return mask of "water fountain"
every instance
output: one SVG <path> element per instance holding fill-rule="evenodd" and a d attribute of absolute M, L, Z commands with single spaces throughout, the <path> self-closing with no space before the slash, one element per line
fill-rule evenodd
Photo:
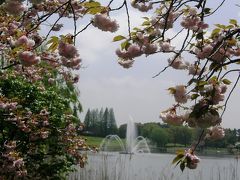
<path fill-rule="evenodd" d="M 100 150 L 103 151 L 113 151 L 117 150 L 122 153 L 126 153 L 130 154 L 135 153 L 150 153 L 150 151 L 149 147 L 145 138 L 141 136 L 137 136 L 137 129 L 135 123 L 134 123 L 132 118 L 131 117 L 127 124 L 126 138 L 126 142 L 125 145 L 118 135 L 109 135 L 105 137 L 100 145 Z"/>

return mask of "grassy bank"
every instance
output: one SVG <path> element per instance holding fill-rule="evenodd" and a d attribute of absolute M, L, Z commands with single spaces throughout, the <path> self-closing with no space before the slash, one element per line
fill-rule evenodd
<path fill-rule="evenodd" d="M 150 144 L 150 148 L 153 153 L 170 153 L 175 154 L 176 151 L 180 149 L 185 149 L 190 146 L 185 147 L 185 146 L 177 143 L 175 147 L 174 144 L 170 144 L 170 143 L 166 145 L 167 146 L 163 148 L 159 148 L 155 146 L 151 146 Z M 206 147 L 208 148 L 204 148 L 203 151 L 196 153 L 203 155 L 228 155 L 229 153 L 227 149 L 228 148 L 212 148 Z M 91 147 L 99 147 L 104 138 L 102 137 L 84 136 L 83 137 L 87 139 L 87 144 Z M 114 141 L 113 146 L 116 144 L 117 147 L 118 145 L 116 141 L 115 143 Z M 125 139 L 122 139 L 123 143 L 125 142 Z"/>
<path fill-rule="evenodd" d="M 86 136 L 82 136 L 87 140 L 87 144 L 92 147 L 92 146 L 99 147 L 101 143 L 104 138 L 100 137 Z"/>

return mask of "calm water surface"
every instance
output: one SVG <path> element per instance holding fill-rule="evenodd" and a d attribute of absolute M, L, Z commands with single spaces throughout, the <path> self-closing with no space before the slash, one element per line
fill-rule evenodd
<path fill-rule="evenodd" d="M 171 164 L 171 163 L 175 155 L 167 154 L 134 154 L 134 155 L 114 153 L 100 153 L 96 154 L 90 154 L 89 157 L 88 163 L 84 169 L 78 168 L 78 172 L 73 173 L 69 176 L 69 180 L 240 180 L 240 160 L 233 157 L 206 157 L 200 156 L 201 160 L 197 169 L 193 170 L 185 169 L 183 173 L 179 168 Z"/>

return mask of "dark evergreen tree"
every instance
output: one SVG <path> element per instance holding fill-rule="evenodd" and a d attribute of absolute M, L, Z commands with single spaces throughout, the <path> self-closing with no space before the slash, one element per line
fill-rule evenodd
<path fill-rule="evenodd" d="M 108 135 L 108 125 L 109 111 L 107 107 L 104 112 L 102 121 L 101 126 L 102 136 L 104 136 Z"/>
<path fill-rule="evenodd" d="M 117 126 L 114 113 L 113 109 L 112 107 L 109 111 L 109 115 L 107 120 L 108 120 L 107 124 L 109 125 L 107 125 L 108 129 L 108 134 L 117 134 Z"/>
<path fill-rule="evenodd" d="M 88 131 L 91 123 L 91 112 L 89 108 L 85 116 L 84 120 L 84 124 L 85 128 L 84 127 L 85 131 Z"/>

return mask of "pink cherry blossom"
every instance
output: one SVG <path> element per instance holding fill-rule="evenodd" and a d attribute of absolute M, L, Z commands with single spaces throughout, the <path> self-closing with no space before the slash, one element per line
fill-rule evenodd
<path fill-rule="evenodd" d="M 186 90 L 185 86 L 181 85 L 179 85 L 175 87 L 175 92 L 173 94 L 176 102 L 180 103 L 184 103 L 183 104 L 187 102 L 188 98 L 189 98 L 187 94 L 186 95 Z"/>
<path fill-rule="evenodd" d="M 218 126 L 215 126 L 209 129 L 207 134 L 206 137 L 208 139 L 216 140 L 221 139 L 225 136 L 225 134 L 224 130 L 221 126 L 217 125 Z"/>
<path fill-rule="evenodd" d="M 60 55 L 65 57 L 68 58 L 73 58 L 79 55 L 78 54 L 76 47 L 74 45 L 65 43 L 61 41 L 60 42 L 58 48 L 59 53 Z"/>
<path fill-rule="evenodd" d="M 164 122 L 168 124 L 178 126 L 178 125 L 182 125 L 184 121 L 183 117 L 182 115 L 178 115 L 176 114 L 176 110 L 173 108 L 171 108 L 167 110 L 160 113 L 160 117 L 162 120 Z"/>
<path fill-rule="evenodd" d="M 93 26 L 94 26 L 102 30 L 103 31 L 107 31 L 114 32 L 118 30 L 119 26 L 116 21 L 117 20 L 114 20 L 110 19 L 110 17 L 104 14 L 96 14 L 92 20 L 93 22 Z"/>
<path fill-rule="evenodd" d="M 14 15 L 18 15 L 22 14 L 25 9 L 24 5 L 23 4 L 23 3 L 18 0 L 6 0 L 4 7 L 5 10 L 10 14 Z"/>
<path fill-rule="evenodd" d="M 171 46 L 169 42 L 161 42 L 160 45 L 161 51 L 166 52 L 173 51 L 174 49 L 175 48 Z"/>
<path fill-rule="evenodd" d="M 174 68 L 175 69 L 187 69 L 188 67 L 188 63 L 184 61 L 182 57 L 179 56 L 175 58 L 168 59 L 169 65 L 170 66 Z"/>

